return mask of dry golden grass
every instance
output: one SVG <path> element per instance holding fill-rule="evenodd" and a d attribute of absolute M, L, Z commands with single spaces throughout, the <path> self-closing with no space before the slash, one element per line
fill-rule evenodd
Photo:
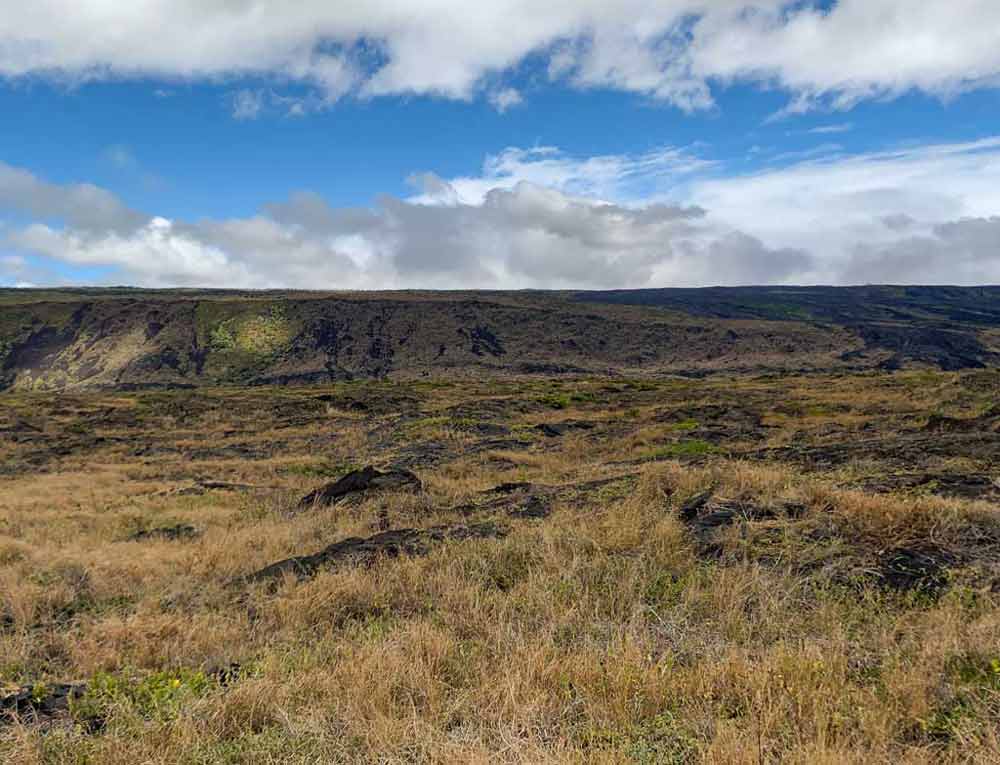
<path fill-rule="evenodd" d="M 77 397 L 79 407 L 148 410 L 151 417 L 128 427 L 108 425 L 105 435 L 131 434 L 0 479 L 0 681 L 12 685 L 88 680 L 92 689 L 69 717 L 0 727 L 0 760 L 6 763 L 883 763 L 1000 762 L 1000 609 L 992 589 L 1000 529 L 995 505 L 902 492 L 873 495 L 843 485 L 863 471 L 854 464 L 823 470 L 749 458 L 753 439 L 741 431 L 724 437 L 658 422 L 659 413 L 718 402 L 761 405 L 763 420 L 785 418 L 761 436 L 760 444 L 856 440 L 868 422 L 887 437 L 908 416 L 916 428 L 931 410 L 975 414 L 977 393 L 963 394 L 961 375 L 940 375 L 920 389 L 902 376 L 634 386 L 578 381 L 559 387 L 580 400 L 554 408 L 550 387 L 534 383 L 387 387 L 420 398 L 419 412 L 364 416 L 325 405 L 283 422 L 266 408 L 271 391 L 206 393 L 202 415 L 184 415 L 183 394 Z M 369 536 L 381 528 L 427 527 L 493 519 L 509 532 L 504 537 L 434 545 L 427 555 L 326 570 L 311 579 L 245 586 L 239 578 L 283 557 L 313 552 L 347 536 Z M 417 467 L 425 492 L 377 495 L 327 508 L 296 510 L 298 497 L 353 465 L 391 463 L 424 441 L 439 444 L 448 456 Z M 888 590 L 869 574 L 881 551 L 926 545 L 963 554 L 942 594 Z M 459 517 L 454 509 L 501 482 L 518 480 L 553 486 L 635 474 L 593 490 L 559 495 L 548 519 L 513 518 L 490 510 Z M 712 486 L 717 498 L 769 506 L 791 501 L 804 508 L 797 517 L 746 518 L 719 529 L 710 554 L 676 512 L 685 500 Z M 475 451 L 479 438 L 441 412 L 470 401 L 485 412 L 499 400 L 512 408 L 500 421 L 533 446 Z M 81 414 L 52 414 L 53 403 L 41 397 L 11 399 L 11 410 L 33 409 L 48 434 L 61 437 Z M 716 438 L 714 451 L 689 458 L 636 461 L 648 449 L 697 437 Z M 188 522 L 202 533 L 195 539 L 126 541 L 133 531 Z M 533 423 L 600 420 L 601 428 L 549 439 L 532 432 Z M 178 492 L 205 476 L 262 487 L 251 491 Z M 994 470 L 989 455 L 943 456 L 930 467 Z M 278 451 L 240 459 L 225 446 L 278 443 Z M 219 682 L 211 672 L 235 663 L 239 676 Z M 139 442 L 162 446 L 163 452 L 130 453 Z M 315 390 L 279 394 L 309 402 Z M 20 460 L 22 443 L 4 444 Z"/>

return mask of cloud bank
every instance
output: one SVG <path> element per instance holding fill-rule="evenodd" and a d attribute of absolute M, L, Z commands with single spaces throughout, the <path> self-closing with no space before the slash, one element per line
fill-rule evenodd
<path fill-rule="evenodd" d="M 310 87 L 315 94 L 288 107 L 299 110 L 335 101 L 347 94 L 368 97 L 392 94 L 425 94 L 462 100 L 485 94 L 500 111 L 516 105 L 525 96 L 507 82 L 529 61 L 540 63 L 544 78 L 580 88 L 613 88 L 668 102 L 688 111 L 712 107 L 714 88 L 741 81 L 779 88 L 790 94 L 788 111 L 802 111 L 818 103 L 844 109 L 864 99 L 893 97 L 913 89 L 943 97 L 1000 83 L 1000 4 L 992 0 L 839 0 L 832 4 L 794 0 L 574 0 L 541 3 L 524 0 L 482 0 L 473 5 L 457 0 L 370 0 L 362 4 L 319 0 L 143 0 L 129 3 L 112 0 L 0 1 L 0 77 L 40 77 L 71 82 L 146 77 L 196 81 L 253 76 Z M 250 118 L 262 108 L 261 92 L 242 90 L 235 95 L 234 114 Z"/>
<path fill-rule="evenodd" d="M 173 220 L 134 210 L 109 192 L 94 186 L 52 184 L 18 168 L 0 164 L 0 276 L 7 283 L 53 281 L 40 271 L 57 264 L 110 268 L 108 281 L 150 286 L 291 287 L 338 289 L 433 288 L 590 288 L 801 283 L 1000 283 L 1000 137 L 970 143 L 922 146 L 896 151 L 814 160 L 751 175 L 722 177 L 717 164 L 684 149 L 666 148 L 646 154 L 573 158 L 555 148 L 509 149 L 485 160 L 480 176 L 445 179 L 428 172 L 410 177 L 412 197 L 382 196 L 371 207 L 334 207 L 318 194 L 304 191 L 265 205 L 253 217 L 195 221 Z"/>

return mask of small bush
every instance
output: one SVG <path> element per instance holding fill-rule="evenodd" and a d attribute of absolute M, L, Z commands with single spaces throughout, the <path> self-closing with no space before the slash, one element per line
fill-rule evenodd
<path fill-rule="evenodd" d="M 105 719 L 117 708 L 131 711 L 146 719 L 170 719 L 175 716 L 186 701 L 205 695 L 216 683 L 203 672 L 184 669 L 156 672 L 140 680 L 116 674 L 99 673 L 93 677 L 84 696 L 72 704 L 73 715 L 78 721 L 85 722 Z"/>

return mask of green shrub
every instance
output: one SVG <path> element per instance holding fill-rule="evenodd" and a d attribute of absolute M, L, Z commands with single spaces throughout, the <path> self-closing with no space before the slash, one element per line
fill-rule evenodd
<path fill-rule="evenodd" d="M 235 350 L 237 346 L 237 341 L 235 329 L 231 322 L 226 322 L 215 327 L 210 331 L 209 342 L 211 347 L 216 350 L 227 351 Z"/>
<path fill-rule="evenodd" d="M 78 721 L 85 722 L 107 718 L 114 709 L 127 709 L 146 719 L 169 719 L 175 716 L 186 701 L 205 695 L 215 683 L 209 676 L 200 671 L 180 669 L 153 673 L 141 679 L 137 679 L 117 674 L 99 673 L 92 678 L 84 695 L 72 704 L 73 715 Z"/>

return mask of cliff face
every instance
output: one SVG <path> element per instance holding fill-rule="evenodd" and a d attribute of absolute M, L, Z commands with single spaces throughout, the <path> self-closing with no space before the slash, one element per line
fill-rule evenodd
<path fill-rule="evenodd" d="M 815 317 L 793 306 L 784 317 L 757 316 L 705 291 L 685 291 L 684 301 L 651 301 L 648 293 L 398 293 L 322 295 L 295 293 L 208 293 L 117 291 L 0 291 L 0 387 L 24 389 L 311 383 L 356 378 L 572 373 L 605 374 L 709 373 L 715 371 L 827 369 L 845 367 L 926 365 L 953 368 L 993 365 L 1000 359 L 992 347 L 991 325 L 955 320 L 946 325 L 915 318 L 865 319 L 850 327 L 841 317 Z"/>

